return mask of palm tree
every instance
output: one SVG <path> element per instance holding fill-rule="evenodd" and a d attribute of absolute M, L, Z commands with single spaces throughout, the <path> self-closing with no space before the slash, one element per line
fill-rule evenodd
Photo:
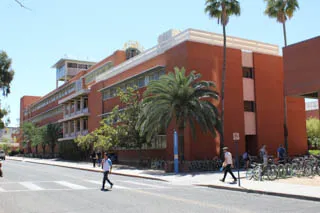
<path fill-rule="evenodd" d="M 208 13 L 211 18 L 215 18 L 218 20 L 218 24 L 221 24 L 223 29 L 223 62 L 222 71 L 221 94 L 221 124 L 222 126 L 220 142 L 220 152 L 221 158 L 223 154 L 222 149 L 224 145 L 224 92 L 225 88 L 226 70 L 226 27 L 229 21 L 229 17 L 232 15 L 236 15 L 239 16 L 241 10 L 239 1 L 235 0 L 206 0 L 206 5 L 205 12 Z"/>
<path fill-rule="evenodd" d="M 279 23 L 282 23 L 283 29 L 284 39 L 284 43 L 286 47 L 287 45 L 286 26 L 286 22 L 287 20 L 292 18 L 293 17 L 293 13 L 298 9 L 299 9 L 299 5 L 297 0 L 264 0 L 267 2 L 267 6 L 265 12 L 265 14 L 269 16 L 271 18 L 276 18 Z M 288 153 L 288 138 L 287 119 L 287 108 L 286 97 L 283 89 L 284 101 L 284 141 L 286 150 Z"/>
<path fill-rule="evenodd" d="M 216 92 L 214 83 L 209 81 L 198 81 L 202 74 L 196 74 L 194 70 L 187 76 L 185 69 L 175 67 L 174 72 L 161 76 L 159 81 L 151 81 L 144 94 L 142 113 L 138 123 L 141 130 L 141 134 L 145 134 L 148 141 L 162 129 L 166 130 L 174 118 L 175 123 L 178 128 L 180 147 L 183 147 L 184 139 L 184 129 L 188 123 L 191 127 L 193 138 L 195 134 L 195 121 L 199 124 L 203 132 L 211 132 L 214 137 L 216 134 L 216 130 L 220 130 L 221 125 L 218 116 L 218 111 L 211 101 L 220 99 L 217 92 Z M 182 152 L 182 159 L 183 157 L 183 150 L 179 150 Z"/>
<path fill-rule="evenodd" d="M 285 46 L 287 46 L 286 26 L 286 22 L 287 20 L 292 18 L 293 17 L 293 13 L 298 9 L 299 9 L 299 5 L 297 0 L 265 0 L 267 3 L 267 7 L 265 11 L 265 14 L 269 16 L 271 18 L 276 18 L 279 23 L 282 23 L 283 27 L 284 39 Z"/>

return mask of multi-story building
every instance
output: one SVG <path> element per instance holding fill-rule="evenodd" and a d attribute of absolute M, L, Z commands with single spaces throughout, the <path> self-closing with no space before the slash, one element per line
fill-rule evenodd
<path fill-rule="evenodd" d="M 145 51 L 137 44 L 128 46 L 125 50 L 117 50 L 111 55 L 99 62 L 86 67 L 87 69 L 79 70 L 68 78 L 64 84 L 43 97 L 34 97 L 24 96 L 21 100 L 21 122 L 30 121 L 43 125 L 52 122 L 60 122 L 63 126 L 63 137 L 58 140 L 60 144 L 74 139 L 77 135 L 85 135 L 98 127 L 100 120 L 106 116 L 119 103 L 119 99 L 116 95 L 116 89 L 136 85 L 139 91 L 143 92 L 150 81 L 159 79 L 160 76 L 172 71 L 175 66 L 186 68 L 188 72 L 195 70 L 202 74 L 202 79 L 216 82 L 218 90 L 220 91 L 223 56 L 223 35 L 191 29 L 182 32 L 175 30 L 171 30 L 159 36 L 157 45 Z M 225 143 L 233 152 L 235 147 L 232 136 L 235 131 L 240 134 L 239 148 L 241 153 L 248 149 L 254 154 L 264 144 L 266 144 L 270 154 L 276 155 L 276 149 L 284 140 L 284 128 L 283 63 L 278 46 L 234 37 L 227 37 L 227 70 L 225 88 Z M 291 155 L 306 152 L 305 110 L 304 99 L 291 97 L 287 99 L 288 111 L 289 146 Z M 187 126 L 185 130 L 185 141 L 180 146 L 180 154 L 185 160 L 208 159 L 219 155 L 219 138 L 214 138 L 210 135 L 202 133 L 198 127 L 196 131 L 196 141 L 193 141 L 190 130 Z M 157 136 L 150 147 L 145 147 L 142 155 L 151 158 L 173 159 L 173 123 L 167 130 L 166 134 Z M 117 154 L 120 161 L 125 161 L 138 158 L 139 153 L 135 150 L 126 150 L 120 149 Z M 55 66 L 57 70 L 57 80 L 65 76 L 67 72 L 61 71 L 61 64 L 68 68 L 68 61 L 60 60 Z"/>

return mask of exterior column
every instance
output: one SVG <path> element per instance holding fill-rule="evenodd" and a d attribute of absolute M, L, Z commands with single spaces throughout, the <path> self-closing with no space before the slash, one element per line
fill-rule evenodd
<path fill-rule="evenodd" d="M 74 129 L 75 137 L 77 132 L 76 127 L 77 123 L 75 119 L 74 121 Z"/>
<path fill-rule="evenodd" d="M 80 118 L 80 132 L 84 131 L 83 130 L 83 118 Z"/>
<path fill-rule="evenodd" d="M 82 95 L 80 98 L 80 107 L 81 113 L 84 107 L 84 99 Z"/>
<path fill-rule="evenodd" d="M 74 112 L 78 111 L 77 110 L 77 99 L 75 99 L 74 102 Z"/>
<path fill-rule="evenodd" d="M 63 137 L 65 137 L 66 133 L 66 124 L 67 123 L 63 122 Z"/>
<path fill-rule="evenodd" d="M 68 134 L 72 133 L 71 132 L 71 121 L 68 121 Z"/>
<path fill-rule="evenodd" d="M 69 102 L 68 105 L 68 109 L 69 107 L 68 111 L 69 109 L 68 115 L 72 114 L 71 113 L 71 107 L 72 109 L 71 104 L 73 103 Z"/>

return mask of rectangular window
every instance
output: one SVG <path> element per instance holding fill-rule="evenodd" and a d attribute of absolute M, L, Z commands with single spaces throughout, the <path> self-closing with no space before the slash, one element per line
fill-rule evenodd
<path fill-rule="evenodd" d="M 68 63 L 68 68 L 77 68 L 77 64 L 75 63 Z"/>
<path fill-rule="evenodd" d="M 77 110 L 79 111 L 81 107 L 81 101 L 79 100 L 77 100 Z"/>
<path fill-rule="evenodd" d="M 138 79 L 137 85 L 138 83 L 138 88 L 144 87 L 145 85 L 145 79 L 143 78 L 139 78 L 141 79 Z"/>
<path fill-rule="evenodd" d="M 244 101 L 244 111 L 247 112 L 255 112 L 255 102 L 251 101 Z"/>
<path fill-rule="evenodd" d="M 243 77 L 246 78 L 252 78 L 253 79 L 254 78 L 253 73 L 253 68 L 243 67 L 242 69 L 243 73 Z"/>
<path fill-rule="evenodd" d="M 84 108 L 88 108 L 88 98 L 84 98 L 84 104 L 83 108 L 86 109 Z"/>
<path fill-rule="evenodd" d="M 83 123 L 83 129 L 86 130 L 88 129 L 88 119 L 86 118 L 84 118 Z"/>

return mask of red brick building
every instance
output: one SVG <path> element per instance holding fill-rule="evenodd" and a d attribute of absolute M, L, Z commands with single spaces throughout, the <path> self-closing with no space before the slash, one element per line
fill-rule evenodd
<path fill-rule="evenodd" d="M 144 91 L 150 80 L 157 80 L 160 76 L 173 70 L 174 66 L 185 67 L 188 71 L 195 70 L 202 74 L 202 79 L 216 82 L 219 90 L 221 83 L 221 76 L 223 57 L 223 35 L 191 29 L 182 32 L 171 30 L 159 36 L 157 45 L 143 52 L 137 45 L 131 45 L 123 50 L 118 50 L 98 63 L 93 63 L 63 59 L 53 66 L 57 69 L 57 80 L 64 79 L 65 83 L 44 97 L 34 97 L 24 96 L 21 100 L 21 122 L 30 121 L 43 125 L 52 122 L 60 122 L 63 126 L 63 138 L 59 139 L 60 144 L 73 139 L 79 134 L 86 134 L 99 127 L 99 121 L 119 103 L 119 99 L 114 95 L 117 87 L 124 88 L 128 86 L 137 85 L 140 91 Z M 247 148 L 254 154 L 263 144 L 267 145 L 269 153 L 276 155 L 276 148 L 284 141 L 283 122 L 283 79 L 283 61 L 277 46 L 249 40 L 232 37 L 227 37 L 227 69 L 225 95 L 225 143 L 234 152 L 233 132 L 240 132 L 239 146 L 241 154 Z M 305 107 L 303 98 L 291 97 L 288 100 L 288 121 L 290 154 L 304 153 L 306 149 Z M 196 141 L 192 141 L 191 132 L 186 128 L 183 150 L 184 160 L 195 160 L 212 158 L 219 154 L 219 138 L 213 138 L 208 134 L 202 134 L 198 126 Z M 143 155 L 152 158 L 173 159 L 173 126 L 169 126 L 166 136 L 158 136 L 151 147 L 145 149 Z M 138 157 L 138 152 L 134 150 L 118 150 L 119 161 L 131 160 Z"/>

